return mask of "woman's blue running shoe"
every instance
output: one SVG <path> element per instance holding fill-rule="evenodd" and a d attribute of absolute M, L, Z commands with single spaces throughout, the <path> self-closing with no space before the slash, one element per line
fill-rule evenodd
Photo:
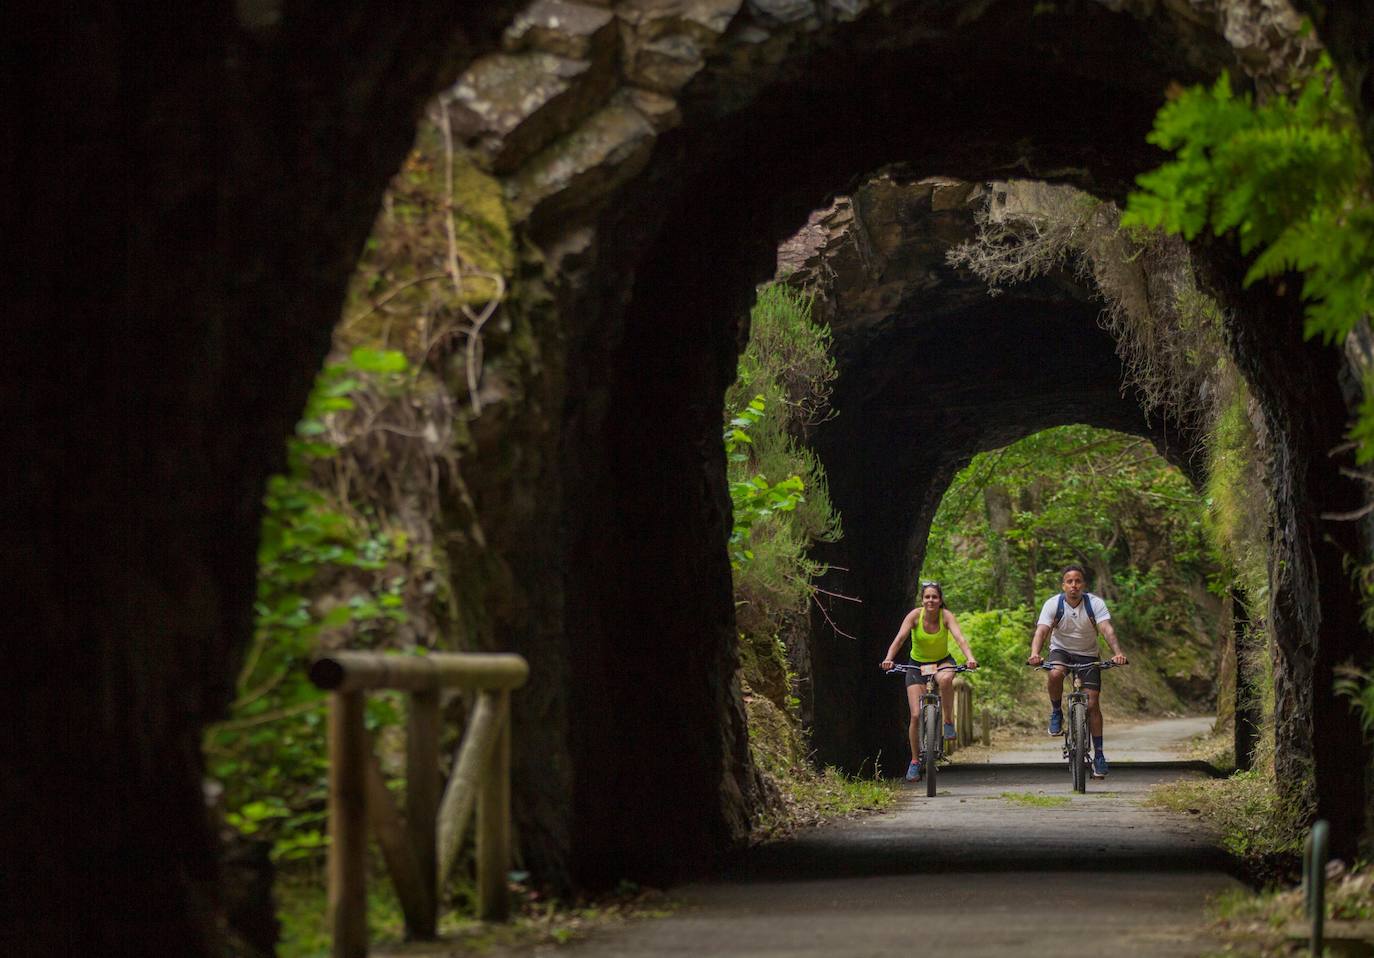
<path fill-rule="evenodd" d="M 943 726 L 943 737 L 947 740 L 952 740 L 956 738 L 956 733 L 954 724 L 946 722 Z"/>
<path fill-rule="evenodd" d="M 919 781 L 922 776 L 922 770 L 919 761 L 912 760 L 910 764 L 905 777 L 907 782 L 914 782 Z"/>
<path fill-rule="evenodd" d="M 1061 710 L 1052 710 L 1049 717 L 1048 732 L 1049 736 L 1057 736 L 1062 734 L 1063 722 L 1063 714 Z"/>
<path fill-rule="evenodd" d="M 1094 758 L 1092 765 L 1092 778 L 1097 779 L 1104 779 L 1108 773 L 1108 764 L 1104 755 L 1099 753 Z"/>

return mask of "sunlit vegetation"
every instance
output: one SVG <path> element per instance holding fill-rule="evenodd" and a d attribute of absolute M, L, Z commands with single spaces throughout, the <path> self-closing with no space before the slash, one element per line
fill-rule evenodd
<path fill-rule="evenodd" d="M 322 861 L 327 848 L 324 699 L 305 677 L 309 659 L 326 647 L 370 648 L 408 654 L 453 647 L 459 610 L 452 594 L 444 535 L 436 535 L 443 480 L 462 487 L 460 461 L 468 443 L 466 422 L 481 412 L 470 387 L 482 359 L 481 338 L 492 331 L 515 257 L 499 185 L 449 148 L 440 127 L 426 126 L 415 149 L 395 179 L 353 280 L 334 346 L 287 448 L 287 469 L 268 483 L 260 547 L 254 640 L 243 664 L 230 718 L 206 732 L 207 771 L 221 786 L 225 823 L 270 846 L 275 865 L 283 954 L 322 954 L 324 930 Z M 366 722 L 393 788 L 401 789 L 403 704 L 391 694 L 369 695 Z M 373 918 L 383 926 L 397 915 L 380 869 L 373 880 Z M 449 892 L 458 918 L 468 907 L 470 880 L 461 866 Z M 514 322 L 501 335 L 521 334 Z"/>
<path fill-rule="evenodd" d="M 1069 426 L 1044 431 L 1005 448 L 977 456 L 949 487 L 933 522 L 921 578 L 939 580 L 983 668 L 969 676 L 981 707 L 988 706 L 996 720 L 1041 721 L 1044 708 L 1034 690 L 1044 686 L 1024 664 L 1030 635 L 1042 601 L 1059 590 L 1060 571 L 1067 564 L 1079 564 L 1089 572 L 1089 590 L 1108 602 L 1117 631 L 1132 660 L 1132 667 L 1110 675 L 1108 707 L 1159 715 L 1210 706 L 1227 627 L 1217 596 L 1219 564 L 1205 533 L 1205 501 L 1178 470 L 1166 463 L 1146 440 L 1082 426 Z"/>
<path fill-rule="evenodd" d="M 814 578 L 823 571 L 807 554 L 812 543 L 837 539 L 841 522 L 830 503 L 823 469 L 804 441 L 807 431 L 825 418 L 835 368 L 829 353 L 829 331 L 811 321 L 808 296 L 777 283 L 761 289 L 751 315 L 749 345 L 739 360 L 737 381 L 727 393 L 725 443 L 734 521 L 730 542 L 743 688 L 747 710 L 751 750 L 756 764 L 778 791 L 757 822 L 758 837 L 772 837 L 797 824 L 885 806 L 895 795 L 887 783 L 868 778 L 850 779 L 832 768 L 818 774 L 811 765 L 806 731 L 801 727 L 788 653 L 791 644 L 805 639 Z"/>

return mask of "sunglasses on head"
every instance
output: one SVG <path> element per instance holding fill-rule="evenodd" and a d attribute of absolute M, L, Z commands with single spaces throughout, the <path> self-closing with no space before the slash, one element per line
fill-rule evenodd
<path fill-rule="evenodd" d="M 936 581 L 932 580 L 926 580 L 919 583 L 920 587 L 923 588 L 931 587 L 940 588 L 940 584 Z"/>

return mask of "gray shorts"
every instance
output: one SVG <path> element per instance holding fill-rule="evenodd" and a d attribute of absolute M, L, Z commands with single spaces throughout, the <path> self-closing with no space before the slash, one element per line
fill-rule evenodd
<path fill-rule="evenodd" d="M 1056 663 L 1073 664 L 1097 663 L 1099 659 L 1097 655 L 1087 655 L 1072 653 L 1062 649 L 1055 649 L 1050 651 L 1046 660 L 1048 664 L 1052 665 Z M 1080 672 L 1083 688 L 1101 690 L 1101 669 L 1097 667 Z"/>

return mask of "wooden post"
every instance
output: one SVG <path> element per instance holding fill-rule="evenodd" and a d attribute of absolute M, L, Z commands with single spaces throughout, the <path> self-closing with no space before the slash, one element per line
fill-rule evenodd
<path fill-rule="evenodd" d="M 428 896 L 407 831 L 403 828 L 393 795 L 389 790 L 370 741 L 365 757 L 367 794 L 366 805 L 368 823 L 381 848 L 384 860 L 402 909 L 407 930 L 425 923 L 426 915 L 433 916 L 432 901 Z"/>
<path fill-rule="evenodd" d="M 330 833 L 328 913 L 334 958 L 365 958 L 367 953 L 366 842 L 369 822 L 376 833 L 404 909 L 408 939 L 435 937 L 439 899 L 475 806 L 478 814 L 479 906 L 483 919 L 507 919 L 510 909 L 506 879 L 511 857 L 509 691 L 524 684 L 530 668 L 518 655 L 437 653 L 420 658 L 342 651 L 317 659 L 310 669 L 312 682 L 331 693 L 328 732 L 330 759 L 329 829 Z M 372 752 L 364 724 L 364 690 L 379 687 L 412 692 L 407 745 L 407 812 L 404 826 Z M 480 691 L 448 785 L 441 797 L 438 771 L 439 693 L 442 688 L 466 688 Z"/>
<path fill-rule="evenodd" d="M 438 894 L 442 896 L 448 875 L 456 859 L 468 821 L 474 806 L 480 781 L 499 733 L 497 723 L 500 701 L 497 692 L 481 692 L 442 798 L 437 826 L 436 845 L 436 886 Z"/>
<path fill-rule="evenodd" d="M 954 681 L 954 710 L 955 742 L 959 748 L 972 743 L 972 724 L 971 685 L 960 675 Z"/>
<path fill-rule="evenodd" d="M 419 940 L 435 939 L 437 926 L 436 859 L 436 824 L 441 786 L 438 759 L 440 731 L 439 691 L 422 691 L 411 694 L 408 721 L 407 749 L 406 824 L 410 845 L 414 851 L 423 891 L 426 920 L 407 926 L 407 938 Z"/>
<path fill-rule="evenodd" d="M 498 738 L 492 750 L 480 787 L 477 812 L 477 882 L 479 918 L 485 921 L 505 921 L 510 915 L 510 899 L 507 880 L 510 864 L 511 829 L 510 810 L 510 765 L 511 761 L 510 696 L 508 691 L 488 693 L 498 698 L 497 710 L 499 727 Z"/>
<path fill-rule="evenodd" d="M 984 707 L 981 711 L 982 737 L 982 744 L 985 746 L 991 746 L 991 734 L 990 713 L 988 708 Z"/>
<path fill-rule="evenodd" d="M 332 693 L 330 697 L 328 737 L 330 756 L 329 787 L 328 919 L 332 933 L 332 958 L 365 958 L 368 947 L 366 880 L 366 738 L 362 692 Z"/>

